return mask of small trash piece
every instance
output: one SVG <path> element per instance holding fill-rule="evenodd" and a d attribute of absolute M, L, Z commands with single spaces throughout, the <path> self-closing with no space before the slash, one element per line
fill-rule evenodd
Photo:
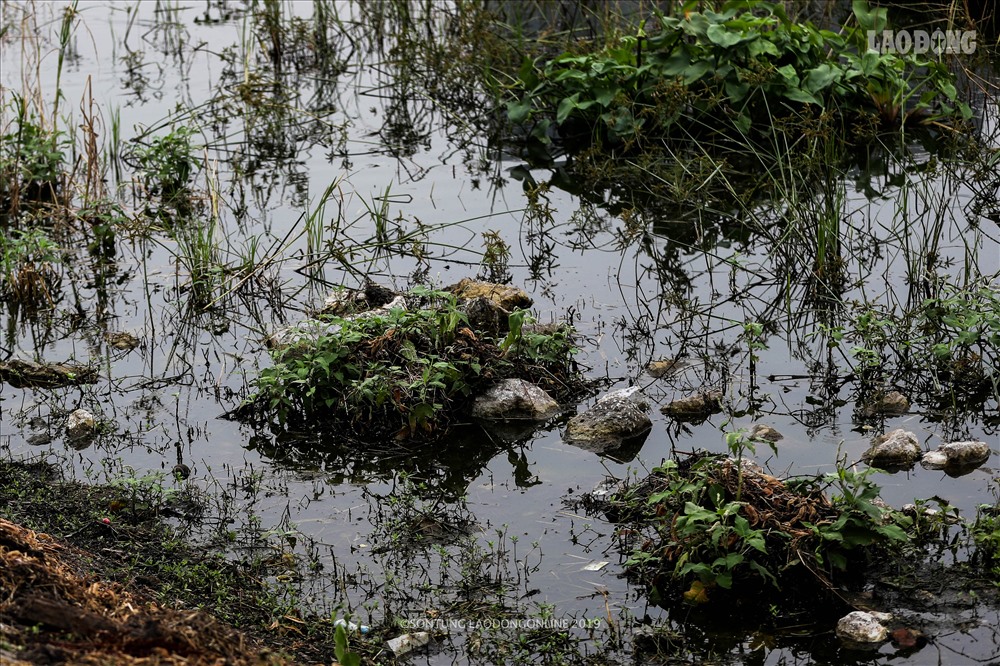
<path fill-rule="evenodd" d="M 610 563 L 607 561 L 594 561 L 589 563 L 582 568 L 583 571 L 599 571 L 606 567 Z"/>
<path fill-rule="evenodd" d="M 404 634 L 388 640 L 386 644 L 397 658 L 430 643 L 431 637 L 429 633 L 425 631 Z"/>
<path fill-rule="evenodd" d="M 359 625 L 353 622 L 348 621 L 342 618 L 339 618 L 333 622 L 334 626 L 343 626 L 347 631 L 354 632 L 356 631 L 362 634 L 366 634 L 370 631 L 370 627 L 366 625 Z"/>

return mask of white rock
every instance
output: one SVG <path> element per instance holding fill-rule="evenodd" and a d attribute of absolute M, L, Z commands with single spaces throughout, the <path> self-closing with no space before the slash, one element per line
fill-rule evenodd
<path fill-rule="evenodd" d="M 81 439 L 93 435 L 96 429 L 96 421 L 94 416 L 86 410 L 82 409 L 77 409 L 68 416 L 66 427 L 68 436 L 72 439 Z"/>
<path fill-rule="evenodd" d="M 405 634 L 388 640 L 387 645 L 397 658 L 426 645 L 430 642 L 431 638 L 429 632 L 423 631 Z"/>
<path fill-rule="evenodd" d="M 892 613 L 869 611 L 869 613 L 875 620 L 884 625 L 888 623 L 893 621 L 894 617 Z"/>
<path fill-rule="evenodd" d="M 897 429 L 876 438 L 869 450 L 864 453 L 862 457 L 868 464 L 877 467 L 904 467 L 910 465 L 922 457 L 922 449 L 915 435 L 901 429 Z"/>
<path fill-rule="evenodd" d="M 881 643 L 888 637 L 888 630 L 870 613 L 859 611 L 853 611 L 839 620 L 836 627 L 836 635 L 842 640 L 860 643 Z"/>
<path fill-rule="evenodd" d="M 947 455 L 942 450 L 937 450 L 928 452 L 923 455 L 920 462 L 922 467 L 929 469 L 943 469 L 948 463 Z"/>
<path fill-rule="evenodd" d="M 279 330 L 268 337 L 265 343 L 269 348 L 281 349 L 300 344 L 314 344 L 324 337 L 330 336 L 338 332 L 342 326 L 340 322 L 317 319 L 307 319 Z M 388 314 L 393 309 L 407 310 L 407 301 L 403 295 L 397 295 L 393 300 L 377 308 L 353 314 L 345 315 L 339 318 L 345 321 L 355 321 Z"/>
<path fill-rule="evenodd" d="M 991 453 L 987 443 L 978 441 L 970 441 L 968 442 L 954 442 L 941 445 L 937 450 L 926 453 L 921 460 L 921 465 L 928 469 L 938 470 L 947 467 L 962 468 L 975 467 L 985 462 L 989 457 Z"/>
<path fill-rule="evenodd" d="M 546 392 L 537 386 L 521 379 L 507 379 L 491 387 L 482 395 L 476 398 L 472 406 L 471 415 L 477 418 L 491 420 L 523 420 L 544 421 L 559 413 L 561 409 L 557 402 Z"/>
<path fill-rule="evenodd" d="M 626 441 L 647 434 L 652 426 L 651 421 L 646 412 L 649 408 L 649 401 L 636 386 L 608 393 L 599 399 L 593 407 L 575 416 L 568 422 L 564 437 L 568 442 L 590 448 L 603 448 L 619 446 Z"/>
<path fill-rule="evenodd" d="M 967 441 L 965 442 L 953 442 L 944 444 L 939 447 L 940 451 L 944 452 L 950 465 L 976 465 L 984 463 L 990 456 L 991 452 L 987 444 L 981 441 Z"/>

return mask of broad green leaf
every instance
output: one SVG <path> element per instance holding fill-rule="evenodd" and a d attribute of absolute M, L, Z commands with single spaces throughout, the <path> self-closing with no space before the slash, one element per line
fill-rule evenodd
<path fill-rule="evenodd" d="M 772 42 L 767 39 L 758 38 L 749 42 L 747 46 L 749 54 L 753 57 L 756 58 L 762 55 L 780 56 L 780 52 L 777 46 Z"/>
<path fill-rule="evenodd" d="M 758 36 L 745 37 L 738 32 L 729 30 L 725 25 L 713 24 L 707 30 L 707 37 L 713 43 L 724 48 L 728 48 L 734 46 L 747 39 L 756 39 Z"/>
<path fill-rule="evenodd" d="M 832 84 L 840 79 L 842 75 L 840 68 L 824 63 L 812 69 L 807 72 L 802 86 L 804 90 L 814 94 L 826 89 Z"/>
<path fill-rule="evenodd" d="M 713 63 L 704 60 L 691 63 L 683 72 L 685 85 L 689 85 L 700 79 L 706 74 L 714 69 Z"/>
<path fill-rule="evenodd" d="M 871 76 L 878 68 L 880 64 L 880 55 L 875 51 L 869 50 L 862 55 L 860 64 L 861 66 L 861 70 L 865 76 Z"/>
<path fill-rule="evenodd" d="M 661 69 L 663 76 L 677 76 L 683 74 L 691 65 L 691 60 L 689 55 L 685 50 L 681 49 L 672 54 L 663 64 Z"/>
<path fill-rule="evenodd" d="M 737 104 L 742 101 L 750 91 L 750 86 L 748 83 L 729 80 L 726 80 L 725 85 L 726 92 L 731 101 L 735 104 Z"/>
<path fill-rule="evenodd" d="M 530 97 L 526 97 L 522 100 L 508 103 L 508 118 L 513 123 L 522 123 L 528 120 L 531 114 L 532 108 L 532 102 Z"/>
<path fill-rule="evenodd" d="M 606 81 L 601 81 L 594 86 L 593 92 L 596 102 L 606 109 L 609 106 L 614 98 L 616 97 L 619 91 L 618 87 Z"/>
<path fill-rule="evenodd" d="M 823 105 L 821 101 L 808 92 L 800 88 L 790 88 L 783 92 L 783 96 L 792 101 L 814 104 L 822 107 Z"/>
<path fill-rule="evenodd" d="M 535 62 L 532 58 L 525 57 L 522 62 L 519 72 L 518 77 L 522 84 L 526 90 L 532 90 L 537 86 L 539 81 L 537 71 L 535 66 Z"/>
<path fill-rule="evenodd" d="M 574 93 L 574 94 L 561 100 L 558 107 L 556 117 L 556 123 L 560 125 L 564 123 L 571 113 L 578 108 L 579 93 Z"/>
<path fill-rule="evenodd" d="M 866 31 L 876 31 L 880 32 L 885 29 L 887 22 L 887 9 L 881 8 L 871 9 L 867 0 L 853 0 L 852 5 L 853 12 L 856 17 L 861 28 Z"/>
<path fill-rule="evenodd" d="M 776 70 L 789 87 L 799 87 L 800 79 L 798 74 L 794 66 L 789 64 L 781 67 Z"/>

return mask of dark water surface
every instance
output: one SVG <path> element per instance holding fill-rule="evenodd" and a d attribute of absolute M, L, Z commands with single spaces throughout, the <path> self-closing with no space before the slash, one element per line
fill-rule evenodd
<path fill-rule="evenodd" d="M 776 473 L 833 472 L 839 457 L 853 464 L 882 427 L 910 429 L 928 449 L 953 439 L 983 439 L 995 450 L 987 466 L 959 478 L 924 470 L 876 478 L 892 506 L 936 495 L 972 517 L 978 504 L 996 502 L 996 403 L 953 422 L 930 419 L 925 405 L 867 428 L 854 420 L 850 389 L 824 396 L 815 366 L 826 354 L 799 284 L 789 288 L 770 245 L 726 231 L 705 248 L 697 229 L 709 219 L 693 209 L 685 220 L 651 216 L 643 242 L 620 247 L 624 219 L 555 187 L 545 195 L 551 216 L 543 225 L 529 213 L 522 183 L 511 177 L 522 160 L 490 150 L 485 136 L 455 130 L 462 123 L 434 104 L 420 79 L 404 84 L 408 65 L 377 54 L 374 40 L 340 41 L 326 53 L 337 63 L 281 80 L 298 87 L 295 113 L 261 112 L 252 123 L 242 104 L 284 102 L 240 91 L 268 58 L 242 5 L 83 2 L 61 83 L 67 127 L 80 122 L 80 101 L 87 93 L 100 110 L 102 140 L 109 140 L 112 114 L 119 114 L 125 165 L 130 163 L 131 138 L 163 135 L 171 125 L 192 127 L 203 163 L 194 186 L 219 192 L 219 224 L 213 233 L 222 258 L 232 261 L 255 239 L 275 257 L 266 288 L 225 298 L 205 312 L 196 309 L 168 233 L 119 235 L 116 261 L 96 272 L 84 249 L 70 250 L 64 270 L 64 296 L 50 325 L 4 313 L 2 347 L 23 358 L 98 360 L 105 378 L 93 388 L 48 391 L 0 388 L 0 444 L 12 458 L 44 455 L 94 482 L 169 470 L 179 461 L 195 469 L 191 482 L 232 495 L 236 520 L 270 529 L 294 529 L 315 542 L 328 571 L 368 569 L 370 582 L 402 563 L 380 553 L 373 538 L 390 507 L 376 498 L 399 492 L 401 470 L 430 485 L 473 522 L 475 538 L 486 550 L 501 548 L 497 567 L 521 584 L 525 603 L 549 605 L 556 618 L 650 618 L 681 626 L 623 580 L 610 524 L 568 507 L 608 475 L 641 475 L 675 451 L 726 451 L 722 432 L 766 421 L 785 435 L 775 456 L 763 448 L 758 459 Z M 433 284 L 448 285 L 479 271 L 483 231 L 494 230 L 512 247 L 511 280 L 531 293 L 541 322 L 574 313 L 585 366 L 620 386 L 637 381 L 658 405 L 704 385 L 725 385 L 734 416 L 718 415 L 699 425 L 679 426 L 654 411 L 654 429 L 639 452 L 622 462 L 562 443 L 558 424 L 510 447 L 475 432 L 427 451 L 381 448 L 378 456 L 347 450 L 335 435 L 305 434 L 292 443 L 221 418 L 238 403 L 258 368 L 269 363 L 263 344 L 266 334 L 320 302 L 333 284 L 359 285 L 337 262 L 311 267 L 301 220 L 332 182 L 340 182 L 325 214 L 352 222 L 341 235 L 347 245 L 378 233 L 369 210 L 385 199 L 391 228 L 427 225 L 429 258 L 359 256 L 355 266 L 398 288 L 420 267 Z M 943 169 L 922 174 L 902 167 L 871 179 L 852 172 L 839 205 L 849 255 L 844 303 L 889 306 L 909 300 L 909 258 L 933 236 L 941 263 L 990 277 L 1000 274 L 997 224 L 969 213 L 975 193 L 960 173 Z M 839 651 L 831 634 L 781 637 L 774 647 L 756 649 L 751 636 L 705 636 L 706 643 L 742 663 L 983 663 L 1000 657 L 998 609 L 972 606 L 963 630 L 942 627 L 935 643 L 912 655 L 863 656 Z M 3 103 L 32 84 L 36 56 L 47 105 L 54 98 L 58 26 L 65 3 L 3 3 L 4 22 L 18 26 L 2 39 Z M 309 583 L 305 597 L 319 609 L 351 604 L 378 621 L 382 612 L 362 583 L 343 594 L 329 579 Z M 60 435 L 63 415 L 82 405 L 110 424 L 93 445 L 77 451 Z M 767 348 L 759 352 L 754 394 L 763 404 L 760 417 L 745 415 L 751 382 L 743 322 L 768 323 Z M 642 372 L 649 359 L 687 356 L 682 372 L 657 381 Z M 460 631 L 449 646 L 415 661 L 440 664 L 467 661 Z M 132 331 L 142 342 L 134 352 L 115 351 L 103 341 L 105 331 Z M 980 109 L 985 132 L 998 150 L 995 107 Z M 362 18 L 358 6 L 334 3 L 345 25 Z M 313 5 L 293 1 L 283 9 L 310 20 Z M 442 555 L 430 552 L 424 562 L 433 585 Z M 23 14 L 35 14 L 39 35 L 23 34 Z M 584 570 L 587 563 L 610 560 L 600 571 Z M 38 445 L 31 436 L 48 432 L 53 441 Z M 551 176 L 540 168 L 530 173 L 540 183 Z M 417 617 L 422 609 L 416 600 L 405 610 Z M 764 217 L 782 206 L 762 203 Z M 676 307 L 678 294 L 697 307 Z M 415 564 L 410 585 L 423 581 Z"/>

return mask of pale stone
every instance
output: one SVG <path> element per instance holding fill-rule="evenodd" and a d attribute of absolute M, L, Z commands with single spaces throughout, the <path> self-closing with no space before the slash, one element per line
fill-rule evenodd
<path fill-rule="evenodd" d="M 650 361 L 645 368 L 647 374 L 655 378 L 660 378 L 675 373 L 679 369 L 677 360 L 673 359 L 659 359 Z"/>
<path fill-rule="evenodd" d="M 870 613 L 855 610 L 839 620 L 836 627 L 836 634 L 840 639 L 857 643 L 879 643 L 885 641 L 888 637 L 888 630 Z"/>
<path fill-rule="evenodd" d="M 520 379 L 507 379 L 492 386 L 484 394 L 477 397 L 473 404 L 471 414 L 476 418 L 492 420 L 523 420 L 544 421 L 559 413 L 561 409 L 557 402 L 544 390 L 535 385 Z"/>
<path fill-rule="evenodd" d="M 967 442 L 952 442 L 941 445 L 937 450 L 926 453 L 921 460 L 921 466 L 930 469 L 943 469 L 947 467 L 961 467 L 972 468 L 983 464 L 989 457 L 991 453 L 987 443 L 979 441 L 969 441 Z"/>
<path fill-rule="evenodd" d="M 680 419 L 701 417 L 720 412 L 722 408 L 722 399 L 723 395 L 721 391 L 714 390 L 706 392 L 700 392 L 674 401 L 662 407 L 661 412 L 669 416 Z"/>
<path fill-rule="evenodd" d="M 568 442 L 590 448 L 598 446 L 605 448 L 620 445 L 626 440 L 632 439 L 648 433 L 652 424 L 646 412 L 649 408 L 648 399 L 640 392 L 638 387 L 632 387 L 627 389 L 611 392 L 599 399 L 593 407 L 584 412 L 573 417 L 568 423 L 564 437 Z"/>
<path fill-rule="evenodd" d="M 944 444 L 939 447 L 940 451 L 944 452 L 948 460 L 948 464 L 955 465 L 978 465 L 984 463 L 990 456 L 991 452 L 987 444 L 981 441 L 967 441 L 965 442 L 953 442 Z"/>
<path fill-rule="evenodd" d="M 870 465 L 877 467 L 903 467 L 911 465 L 922 457 L 922 450 L 916 437 L 913 433 L 897 429 L 876 438 L 870 448 L 863 454 L 862 459 Z"/>
<path fill-rule="evenodd" d="M 533 301 L 526 292 L 518 288 L 501 284 L 477 281 L 467 278 L 447 288 L 459 299 L 466 300 L 483 297 L 488 299 L 500 307 L 508 311 L 512 311 L 519 308 L 526 308 L 531 306 Z"/>
<path fill-rule="evenodd" d="M 767 441 L 773 443 L 783 439 L 783 435 L 773 427 L 765 424 L 757 424 L 751 429 L 750 434 L 751 438 Z"/>
<path fill-rule="evenodd" d="M 93 435 L 96 429 L 96 421 L 94 416 L 86 410 L 82 409 L 77 409 L 70 414 L 67 420 L 66 428 L 68 436 L 72 439 L 81 439 Z"/>

